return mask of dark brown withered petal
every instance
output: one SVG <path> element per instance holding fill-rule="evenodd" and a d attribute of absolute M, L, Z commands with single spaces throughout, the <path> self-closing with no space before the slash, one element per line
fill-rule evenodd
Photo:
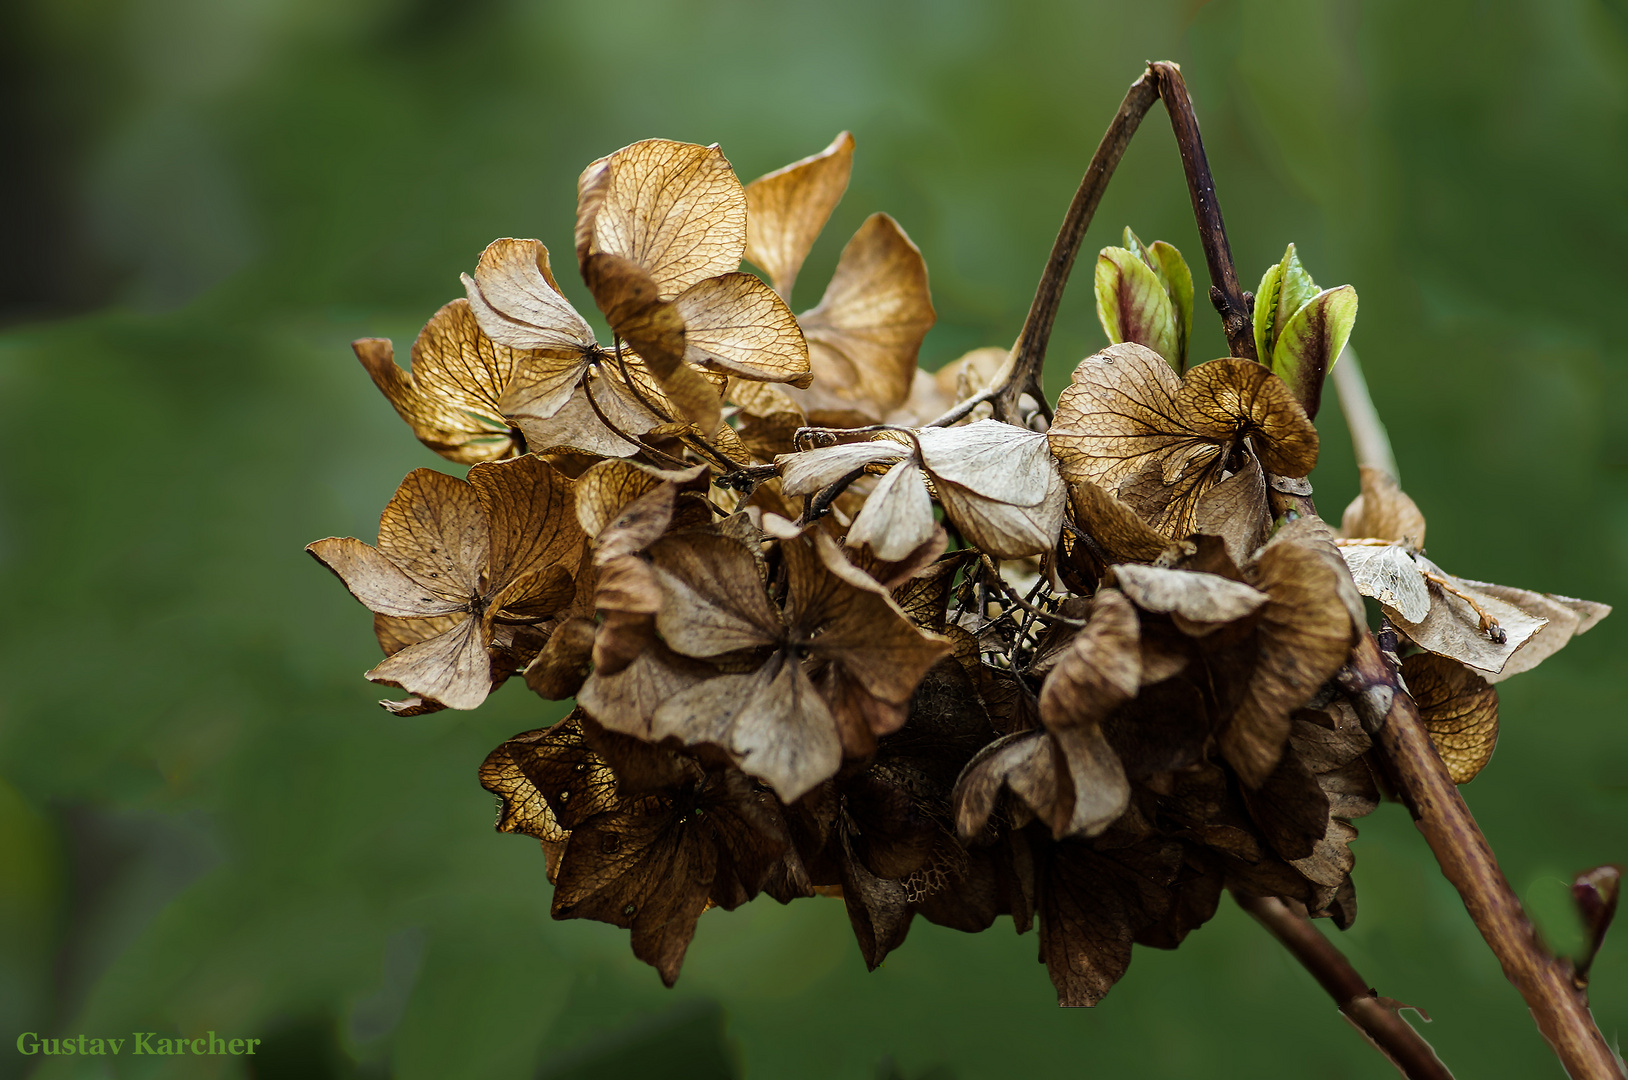
<path fill-rule="evenodd" d="M 1061 1006 L 1092 1006 L 1098 1003 L 1127 970 L 1136 936 L 1165 917 L 1172 903 L 1170 887 L 1181 865 L 1181 846 L 1172 842 L 1101 854 L 1083 843 L 1070 841 L 1049 845 L 1039 874 L 1040 956 L 1048 968 Z"/>

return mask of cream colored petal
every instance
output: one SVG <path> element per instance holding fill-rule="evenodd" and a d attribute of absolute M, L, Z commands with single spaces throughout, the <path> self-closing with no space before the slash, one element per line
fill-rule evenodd
<path fill-rule="evenodd" d="M 794 315 L 769 286 L 751 274 L 731 273 L 697 283 L 673 301 L 685 323 L 685 360 L 692 365 L 711 367 L 747 379 L 807 386 L 811 378 L 807 346 Z"/>
<path fill-rule="evenodd" d="M 1266 594 L 1244 583 L 1215 574 L 1123 563 L 1112 568 L 1116 586 L 1141 610 L 1153 613 L 1177 615 L 1194 623 L 1222 624 L 1232 622 L 1254 613 L 1268 602 Z"/>
<path fill-rule="evenodd" d="M 372 611 L 383 615 L 419 619 L 462 611 L 467 608 L 467 599 L 459 598 L 450 599 L 437 595 L 406 575 L 402 570 L 371 546 L 353 538 L 328 538 L 308 545 L 306 550 L 339 578 L 351 594 Z"/>
<path fill-rule="evenodd" d="M 1361 593 L 1398 612 L 1406 623 L 1419 623 L 1429 613 L 1431 602 L 1430 592 L 1423 577 L 1413 559 L 1399 545 L 1348 545 L 1341 545 L 1341 552 Z"/>
<path fill-rule="evenodd" d="M 482 330 L 495 342 L 520 350 L 542 349 L 578 352 L 596 345 L 591 328 L 561 293 L 550 270 L 548 250 L 535 239 L 500 239 L 492 242 L 483 252 L 473 276 L 461 275 L 468 301 Z"/>
<path fill-rule="evenodd" d="M 747 197 L 730 164 L 716 145 L 704 146 L 654 139 L 635 143 L 591 164 L 580 177 L 576 243 L 579 262 L 603 252 L 629 260 L 643 268 L 656 284 L 661 299 L 670 300 L 701 280 L 738 270 L 747 240 Z"/>
<path fill-rule="evenodd" d="M 798 318 L 808 344 L 815 383 L 799 400 L 810 413 L 831 409 L 858 408 L 877 420 L 902 405 L 909 395 L 921 341 L 937 319 L 930 297 L 926 267 L 919 250 L 889 216 L 876 213 L 863 224 L 846 246 L 820 304 Z"/>
<path fill-rule="evenodd" d="M 921 450 L 923 465 L 931 475 L 986 497 L 1017 505 L 1033 505 L 1042 501 L 1053 487 L 1057 468 L 1045 434 L 989 419 L 952 427 L 923 429 L 915 433 Z"/>
<path fill-rule="evenodd" d="M 398 687 L 410 693 L 455 709 L 474 709 L 484 701 L 492 687 L 491 665 L 478 618 L 466 617 L 449 631 L 394 653 L 368 672 L 365 677 L 374 682 Z"/>
<path fill-rule="evenodd" d="M 847 188 L 851 172 L 854 143 L 852 135 L 844 130 L 826 149 L 754 180 L 744 188 L 748 202 L 746 258 L 767 272 L 777 292 L 789 301 L 796 276 L 812 246 Z"/>
<path fill-rule="evenodd" d="M 1393 609 L 1387 609 L 1399 631 L 1421 648 L 1459 661 L 1485 674 L 1500 674 L 1512 656 L 1548 621 L 1449 575 L 1422 556 L 1415 556 L 1416 565 L 1450 584 L 1451 592 L 1434 581 L 1428 582 L 1431 598 L 1430 612 L 1422 621 L 1410 622 Z M 1476 609 L 1498 622 L 1504 642 L 1495 641 L 1482 627 L 1482 616 Z"/>
<path fill-rule="evenodd" d="M 895 461 L 912 456 L 911 448 L 890 440 L 873 440 L 859 443 L 845 443 L 777 457 L 775 463 L 781 470 L 783 493 L 788 496 L 811 494 L 834 482 L 850 472 L 871 463 Z"/>
<path fill-rule="evenodd" d="M 381 515 L 378 551 L 422 586 L 449 596 L 472 597 L 478 593 L 489 550 L 488 522 L 473 488 L 465 481 L 428 469 L 416 469 L 405 478 Z"/>
<path fill-rule="evenodd" d="M 1016 505 L 986 497 L 948 481 L 935 484 L 946 516 L 972 545 L 997 558 L 1010 559 L 1037 555 L 1050 551 L 1055 547 L 1066 514 L 1068 489 L 1054 466 L 1047 470 L 1047 487 L 1041 500 L 1033 505 Z"/>
<path fill-rule="evenodd" d="M 1518 607 L 1528 614 L 1548 619 L 1548 623 L 1537 631 L 1510 659 L 1497 674 L 1482 673 L 1487 682 L 1494 683 L 1531 669 L 1566 645 L 1571 638 L 1590 629 L 1612 611 L 1610 605 L 1552 594 L 1541 594 L 1517 588 L 1465 580 L 1465 584 Z"/>
<path fill-rule="evenodd" d="M 930 497 L 916 461 L 907 459 L 893 466 L 879 481 L 866 500 L 848 532 L 846 543 L 851 546 L 869 545 L 877 558 L 890 562 L 901 560 L 932 538 L 936 526 Z"/>

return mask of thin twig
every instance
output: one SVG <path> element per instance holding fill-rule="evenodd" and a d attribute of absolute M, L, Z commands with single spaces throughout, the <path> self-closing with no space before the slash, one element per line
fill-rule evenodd
<path fill-rule="evenodd" d="M 1136 129 L 1158 95 L 1155 78 L 1150 69 L 1133 83 L 1087 168 L 1057 236 L 1025 322 L 1014 349 L 1007 375 L 991 397 L 995 419 L 1010 423 L 1019 422 L 1018 403 L 1023 393 L 1029 393 L 1039 404 L 1047 419 L 1052 418 L 1040 380 L 1046 351 L 1064 288 L 1087 230 L 1108 183 Z"/>
<path fill-rule="evenodd" d="M 1253 360 L 1258 359 L 1253 336 L 1249 308 L 1239 286 L 1225 227 L 1193 106 L 1178 65 L 1170 62 L 1154 62 L 1149 69 L 1157 79 L 1159 92 L 1169 116 L 1182 159 L 1211 281 L 1209 297 L 1221 317 L 1231 356 Z"/>
<path fill-rule="evenodd" d="M 1251 897 L 1233 893 L 1235 900 L 1289 950 L 1330 996 L 1346 1019 L 1396 1066 L 1399 1072 L 1410 1080 L 1452 1080 L 1452 1074 L 1440 1060 L 1429 1043 L 1391 1007 L 1387 1006 L 1354 968 L 1345 955 L 1324 936 L 1307 917 L 1281 899 Z"/>
<path fill-rule="evenodd" d="M 1358 465 L 1378 469 L 1400 483 L 1400 476 L 1387 431 L 1374 405 L 1355 351 L 1347 344 L 1330 372 L 1353 444 Z"/>

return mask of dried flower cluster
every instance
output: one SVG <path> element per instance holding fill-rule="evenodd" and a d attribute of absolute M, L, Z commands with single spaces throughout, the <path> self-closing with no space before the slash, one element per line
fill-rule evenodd
<path fill-rule="evenodd" d="M 1290 898 L 1345 927 L 1355 916 L 1351 825 L 1380 799 L 1367 730 L 1331 682 L 1368 631 L 1363 595 L 1374 598 L 1412 646 L 1403 674 L 1459 782 L 1485 765 L 1498 732 L 1494 680 L 1530 667 L 1605 615 L 1604 606 L 1453 578 L 1423 556 L 1424 518 L 1389 475 L 1369 469 L 1337 535 L 1315 518 L 1273 519 L 1271 492 L 1296 490 L 1317 461 L 1316 396 L 1356 317 L 1354 290 L 1318 290 L 1291 249 L 1256 291 L 1253 333 L 1262 362 L 1228 357 L 1188 367 L 1194 280 L 1175 247 L 1126 237 L 1097 261 L 1097 309 L 1111 345 L 1079 363 L 1055 407 L 1026 397 L 1022 415 L 992 417 L 989 392 L 1013 375 L 1007 349 L 980 349 L 931 375 L 917 367 L 917 350 L 935 318 L 921 254 L 891 217 L 872 215 L 848 243 L 819 305 L 797 317 L 787 306 L 794 279 L 848 183 L 854 141 L 845 133 L 822 152 L 742 186 L 719 149 L 649 139 L 593 163 L 581 174 L 575 241 L 580 274 L 612 334 L 604 345 L 565 297 L 538 240 L 497 239 L 415 341 L 410 372 L 397 367 L 387 340 L 358 341 L 356 355 L 420 441 L 469 473 L 412 472 L 384 511 L 377 544 L 328 538 L 309 548 L 372 613 L 385 659 L 366 676 L 409 695 L 384 705 L 401 716 L 476 705 L 513 674 L 544 698 L 578 702 L 565 721 L 506 740 L 481 765 L 480 781 L 502 801 L 498 829 L 537 837 L 546 856 L 555 917 L 599 919 L 630 930 L 634 952 L 673 982 L 702 912 L 757 898 L 841 897 L 869 966 L 902 943 L 914 917 L 973 932 L 1008 914 L 1022 933 L 1038 920 L 1040 952 L 1064 1005 L 1094 1005 L 1126 970 L 1134 943 L 1170 949 L 1214 914 L 1221 893 Z"/>

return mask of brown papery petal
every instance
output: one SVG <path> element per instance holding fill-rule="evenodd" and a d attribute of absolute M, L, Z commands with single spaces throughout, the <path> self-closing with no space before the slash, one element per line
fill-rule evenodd
<path fill-rule="evenodd" d="M 1354 630 L 1353 614 L 1342 594 L 1342 586 L 1349 588 L 1349 577 L 1335 555 L 1331 561 L 1311 542 L 1302 542 L 1304 531 L 1286 527 L 1263 549 L 1251 573 L 1251 583 L 1270 597 L 1259 615 L 1257 658 L 1242 702 L 1220 737 L 1222 752 L 1248 786 L 1259 787 L 1277 766 L 1290 731 L 1290 713 L 1304 705 L 1343 664 L 1350 652 Z"/>
<path fill-rule="evenodd" d="M 548 249 L 535 239 L 501 239 L 493 241 L 483 252 L 473 276 L 461 275 L 469 304 L 482 330 L 495 342 L 520 350 L 543 349 L 579 353 L 596 345 L 591 328 L 564 297 L 550 270 Z"/>
<path fill-rule="evenodd" d="M 685 360 L 693 365 L 710 367 L 742 378 L 807 387 L 812 379 L 805 339 L 792 312 L 767 284 L 751 274 L 733 273 L 701 281 L 673 301 L 685 323 Z"/>
<path fill-rule="evenodd" d="M 697 533 L 665 537 L 649 549 L 663 598 L 657 626 L 670 647 L 685 655 L 704 659 L 741 649 L 775 644 L 783 640 L 784 628 L 780 613 L 769 604 L 753 553 L 745 545 L 728 537 Z"/>
<path fill-rule="evenodd" d="M 419 584 L 444 596 L 472 597 L 478 595 L 489 552 L 489 525 L 474 488 L 464 481 L 429 469 L 416 469 L 405 478 L 381 515 L 378 550 Z"/>
<path fill-rule="evenodd" d="M 924 468 L 937 479 L 954 483 L 980 495 L 1016 505 L 1034 505 L 1044 500 L 1053 486 L 1050 475 L 1057 471 L 1045 434 L 988 419 L 969 424 L 945 428 L 927 428 L 916 433 Z"/>
<path fill-rule="evenodd" d="M 636 262 L 612 254 L 595 254 L 583 263 L 583 276 L 613 331 L 626 339 L 659 379 L 682 363 L 685 350 L 683 318 L 670 301 L 661 297 L 654 279 Z"/>
<path fill-rule="evenodd" d="M 1042 501 L 1032 505 L 1016 505 L 980 495 L 956 484 L 945 482 L 936 485 L 946 516 L 961 532 L 967 541 L 996 558 L 1011 559 L 1044 554 L 1055 547 L 1066 513 L 1066 486 L 1053 468 L 1043 474 L 1048 485 Z"/>
<path fill-rule="evenodd" d="M 1048 438 L 1072 476 L 1087 480 L 1111 492 L 1152 463 L 1161 463 L 1175 450 L 1194 441 L 1174 403 L 1182 381 L 1156 352 L 1132 342 L 1113 345 L 1081 361 L 1060 398 Z"/>
<path fill-rule="evenodd" d="M 886 439 L 852 443 L 845 443 L 777 457 L 775 462 L 781 471 L 783 493 L 788 496 L 811 494 L 836 481 L 852 471 L 873 463 L 894 462 L 911 456 L 911 448 L 901 443 Z"/>
<path fill-rule="evenodd" d="M 1076 524 L 1093 538 L 1112 562 L 1151 562 L 1161 557 L 1170 546 L 1170 541 L 1152 528 L 1125 503 L 1090 481 L 1070 479 L 1068 487 Z M 1066 478 L 1069 474 L 1069 465 L 1065 461 L 1061 471 Z"/>
<path fill-rule="evenodd" d="M 394 653 L 364 675 L 370 681 L 390 685 L 454 709 L 474 709 L 484 701 L 492 687 L 491 667 L 480 619 L 467 617 L 447 632 Z"/>
<path fill-rule="evenodd" d="M 1062 1006 L 1093 1006 L 1099 1002 L 1129 967 L 1135 935 L 1164 917 L 1171 905 L 1170 884 L 1181 864 L 1181 846 L 1168 842 L 1145 852 L 1133 849 L 1100 853 L 1079 842 L 1067 842 L 1050 847 L 1040 870 L 1041 960 L 1046 963 Z"/>
<path fill-rule="evenodd" d="M 662 471 L 624 459 L 612 459 L 595 464 L 579 477 L 575 484 L 576 515 L 587 534 L 597 540 L 595 559 L 601 563 L 645 548 L 671 526 L 676 499 L 682 490 L 705 492 L 707 485 L 707 468 L 703 465 L 680 471 Z M 660 497 L 646 499 L 661 489 Z"/>
<path fill-rule="evenodd" d="M 589 165 L 580 178 L 576 245 L 579 262 L 585 266 L 591 255 L 604 253 L 630 260 L 648 273 L 661 300 L 670 300 L 702 280 L 738 270 L 746 244 L 748 198 L 720 148 L 653 139 L 635 143 Z"/>
<path fill-rule="evenodd" d="M 748 201 L 746 258 L 767 272 L 779 295 L 789 301 L 796 277 L 807 255 L 847 187 L 851 173 L 854 142 L 852 135 L 844 130 L 826 149 L 754 180 L 744 188 Z"/>
<path fill-rule="evenodd" d="M 787 622 L 806 639 L 812 656 L 837 664 L 875 699 L 890 705 L 905 705 L 929 667 L 952 649 L 947 639 L 915 627 L 882 588 L 852 566 L 843 574 L 833 573 L 807 545 L 789 541 L 781 547 L 788 571 Z"/>
<path fill-rule="evenodd" d="M 1496 675 L 1485 676 L 1489 683 L 1494 683 L 1533 668 L 1568 643 L 1571 638 L 1592 628 L 1612 610 L 1610 605 L 1553 594 L 1541 594 L 1518 588 L 1465 580 L 1464 584 L 1518 607 L 1527 614 L 1549 620 L 1510 659 Z"/>
<path fill-rule="evenodd" d="M 354 538 L 329 538 L 309 544 L 305 550 L 340 578 L 352 595 L 372 611 L 384 615 L 415 619 L 447 615 L 467 609 L 468 599 L 449 599 L 431 593 L 372 547 Z"/>
<path fill-rule="evenodd" d="M 1426 522 L 1423 514 L 1390 474 L 1381 469 L 1362 465 L 1359 469 L 1361 492 L 1344 511 L 1341 522 L 1341 534 L 1348 538 L 1376 538 L 1402 543 L 1413 550 L 1421 550 L 1425 544 Z"/>
<path fill-rule="evenodd" d="M 1048 674 L 1040 695 L 1041 718 L 1049 729 L 1084 726 L 1098 726 L 1106 715 L 1133 696 L 1140 686 L 1141 658 L 1137 614 L 1124 595 L 1107 587 L 1096 594 L 1087 626 L 1076 636 Z"/>
<path fill-rule="evenodd" d="M 568 571 L 575 569 L 585 536 L 575 515 L 572 483 L 539 457 L 528 455 L 509 462 L 482 464 L 471 469 L 469 479 L 486 513 L 491 536 L 488 566 L 488 596 L 523 576 L 547 567 L 559 566 Z"/>
<path fill-rule="evenodd" d="M 919 250 L 891 217 L 881 213 L 870 216 L 847 244 L 821 302 L 798 319 L 808 344 L 815 382 L 810 390 L 797 398 L 813 419 L 820 410 L 861 409 L 876 422 L 906 401 L 910 391 L 921 341 L 937 319 L 928 290 L 927 270 Z"/>
<path fill-rule="evenodd" d="M 1283 381 L 1260 363 L 1228 357 L 1201 365 L 1189 371 L 1175 402 L 1183 419 L 1194 434 L 1217 442 L 1256 433 L 1255 447 L 1265 470 L 1280 476 L 1305 477 L 1316 464 L 1318 445 L 1317 431 Z"/>
<path fill-rule="evenodd" d="M 1469 783 L 1491 759 L 1498 736 L 1497 691 L 1471 669 L 1453 660 L 1432 654 L 1417 654 L 1403 660 L 1403 675 L 1431 739 L 1456 784 Z"/>
<path fill-rule="evenodd" d="M 1245 584 L 1214 574 L 1130 564 L 1113 566 L 1114 584 L 1139 608 L 1152 613 L 1177 615 L 1189 622 L 1214 626 L 1232 622 L 1252 614 L 1269 601 L 1267 595 Z"/>

